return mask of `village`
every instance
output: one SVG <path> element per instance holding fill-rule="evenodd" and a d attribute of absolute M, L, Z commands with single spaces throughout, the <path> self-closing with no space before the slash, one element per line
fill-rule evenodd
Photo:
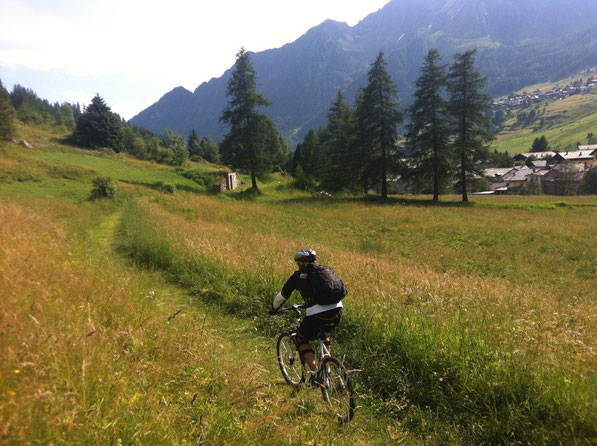
<path fill-rule="evenodd" d="M 578 80 L 569 85 L 563 86 L 556 85 L 552 89 L 536 90 L 530 93 L 524 91 L 519 94 L 512 94 L 507 97 L 493 101 L 493 113 L 499 110 L 503 110 L 527 107 L 534 103 L 550 100 L 560 100 L 575 95 L 588 93 L 597 88 L 597 77 L 590 77 L 585 82 Z"/>
<path fill-rule="evenodd" d="M 534 152 L 520 153 L 513 156 L 515 166 L 504 168 L 487 168 L 483 170 L 484 176 L 488 180 L 489 190 L 478 193 L 485 194 L 525 194 L 575 195 L 579 193 L 583 177 L 590 169 L 597 168 L 597 144 L 591 145 L 579 145 L 576 151 L 558 152 Z"/>

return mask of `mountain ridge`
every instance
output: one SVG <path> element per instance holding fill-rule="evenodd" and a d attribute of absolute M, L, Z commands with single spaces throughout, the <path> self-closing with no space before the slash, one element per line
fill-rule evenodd
<path fill-rule="evenodd" d="M 385 51 L 389 71 L 398 87 L 400 99 L 404 107 L 410 103 L 414 81 L 418 75 L 423 57 L 430 48 L 438 48 L 447 64 L 453 53 L 474 47 L 478 48 L 477 67 L 488 79 L 487 89 L 490 94 L 501 95 L 533 83 L 565 77 L 584 68 L 597 65 L 597 30 L 589 18 L 597 16 L 597 4 L 587 4 L 581 0 L 555 0 L 547 7 L 539 0 L 529 0 L 523 4 L 512 0 L 429 0 L 415 4 L 405 0 L 393 0 L 380 10 L 370 14 L 353 26 L 329 19 L 308 30 L 296 40 L 281 47 L 250 54 L 257 74 L 258 91 L 274 103 L 265 110 L 292 146 L 310 129 L 324 125 L 328 107 L 340 88 L 351 103 L 358 89 L 365 84 L 369 65 L 380 50 Z M 218 141 L 227 131 L 218 119 L 226 103 L 226 84 L 232 72 L 229 68 L 224 74 L 199 85 L 190 96 L 176 88 L 163 96 L 159 101 L 132 118 L 131 122 L 157 132 L 170 128 L 186 136 L 193 127 L 203 136 L 209 136 Z"/>

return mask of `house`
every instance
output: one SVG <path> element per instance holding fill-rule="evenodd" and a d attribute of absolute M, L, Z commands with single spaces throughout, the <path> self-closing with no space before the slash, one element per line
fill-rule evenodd
<path fill-rule="evenodd" d="M 585 171 L 585 165 L 581 163 L 562 163 L 564 164 L 559 164 L 543 176 L 543 189 L 545 194 L 560 195 L 573 195 L 579 192 L 581 184 Z"/>
<path fill-rule="evenodd" d="M 534 152 L 520 153 L 513 156 L 513 160 L 515 161 L 522 162 L 526 162 L 528 158 L 533 157 L 538 160 L 551 158 L 552 157 L 556 155 L 556 152 L 548 151 L 546 152 Z"/>
<path fill-rule="evenodd" d="M 516 192 L 517 189 L 522 187 L 526 183 L 528 178 L 535 170 L 526 166 L 521 166 L 503 177 L 503 181 L 507 182 L 508 192 Z"/>
<path fill-rule="evenodd" d="M 531 158 L 526 163 L 527 166 L 531 168 L 538 169 L 547 169 L 548 165 L 547 164 L 547 160 L 535 160 Z"/>
<path fill-rule="evenodd" d="M 597 150 L 597 144 L 593 144 L 591 145 L 579 145 L 578 148 L 579 151 L 593 151 Z"/>
<path fill-rule="evenodd" d="M 569 152 L 560 152 L 556 154 L 553 158 L 553 162 L 560 164 L 568 161 L 576 164 L 580 164 L 587 168 L 591 167 L 596 160 L 597 154 L 597 149 L 595 150 L 581 150 Z"/>
<path fill-rule="evenodd" d="M 513 171 L 518 170 L 514 167 L 507 168 L 488 168 L 483 170 L 483 174 L 488 180 L 491 192 L 499 188 L 507 188 L 507 183 L 503 181 L 504 176 L 509 175 Z"/>
<path fill-rule="evenodd" d="M 543 191 L 543 187 L 545 175 L 547 175 L 550 171 L 550 169 L 541 169 L 535 171 L 529 175 L 527 180 L 528 188 L 532 191 Z"/>

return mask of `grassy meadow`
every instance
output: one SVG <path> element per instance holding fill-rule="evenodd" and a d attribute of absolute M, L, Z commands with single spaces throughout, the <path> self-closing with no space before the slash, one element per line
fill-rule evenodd
<path fill-rule="evenodd" d="M 264 195 L 255 198 L 243 191 L 215 195 L 171 168 L 108 153 L 93 153 L 61 145 L 56 131 L 21 126 L 18 131 L 35 146 L 29 150 L 10 143 L 0 147 L 0 308 L 0 443 L 11 444 L 593 444 L 597 439 L 597 341 L 597 265 L 597 197 L 472 197 L 473 203 L 463 206 L 456 197 L 443 197 L 440 205 L 432 205 L 427 197 L 393 197 L 386 202 L 364 197 L 316 198 L 288 187 L 289 178 L 275 176 L 263 185 Z M 359 409 L 352 423 L 341 428 L 332 421 L 316 392 L 306 389 L 296 393 L 285 385 L 275 362 L 275 335 L 292 321 L 266 314 L 270 301 L 293 270 L 292 253 L 307 245 L 318 251 L 321 262 L 332 266 L 349 288 L 343 321 L 335 335 L 334 350 L 354 372 Z M 108 202 L 87 202 L 93 177 L 109 174 L 119 185 L 118 199 Z M 178 185 L 173 195 L 152 186 L 159 181 Z"/>

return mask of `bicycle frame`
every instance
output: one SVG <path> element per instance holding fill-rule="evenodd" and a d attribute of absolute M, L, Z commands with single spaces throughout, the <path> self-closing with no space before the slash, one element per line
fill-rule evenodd
<path fill-rule="evenodd" d="M 340 424 L 350 421 L 356 408 L 352 383 L 349 375 L 341 360 L 332 356 L 330 350 L 325 344 L 321 331 L 316 338 L 319 347 L 315 352 L 316 373 L 319 381 L 323 399 L 334 411 Z M 293 305 L 289 307 L 278 309 L 277 314 L 293 311 L 296 315 L 296 324 L 294 328 L 283 332 L 279 335 L 277 344 L 278 362 L 284 378 L 288 384 L 298 387 L 305 382 L 305 362 L 299 350 L 296 340 L 298 330 L 302 322 L 302 315 L 300 309 L 306 308 L 306 305 Z M 300 364 L 296 361 L 300 359 Z"/>
<path fill-rule="evenodd" d="M 306 305 L 299 305 L 295 304 L 290 307 L 282 308 L 278 311 L 281 313 L 285 312 L 292 311 L 296 313 L 296 324 L 294 329 L 291 335 L 295 337 L 302 321 L 302 315 L 300 311 L 301 308 L 306 308 Z M 316 339 L 319 347 L 318 350 L 319 355 L 316 355 L 317 372 L 321 370 L 321 364 L 324 358 L 331 356 L 330 350 L 326 347 L 322 338 L 318 336 Z M 302 354 L 301 356 L 301 362 L 302 360 Z"/>

